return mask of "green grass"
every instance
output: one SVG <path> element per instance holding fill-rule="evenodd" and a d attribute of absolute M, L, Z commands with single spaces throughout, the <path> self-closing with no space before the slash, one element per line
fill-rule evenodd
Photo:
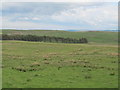
<path fill-rule="evenodd" d="M 17 41 L 4 41 L 2 42 L 3 46 L 2 50 L 3 64 L 2 68 L 3 70 L 3 88 L 117 88 L 118 86 L 118 46 L 116 45 L 109 45 L 110 41 L 109 43 L 105 45 L 98 44 L 77 44 L 49 43 L 37 42 Z M 104 34 L 102 34 L 104 38 L 108 38 L 107 35 L 103 35 L 107 32 L 104 32 Z M 82 32 L 81 36 L 82 35 L 87 35 L 86 32 Z M 115 37 L 114 36 L 115 33 L 110 33 L 113 34 L 111 37 Z M 91 33 L 96 33 L 98 32 L 88 32 Z M 96 37 L 98 35 L 97 34 L 94 36 Z M 42 32 L 41 36 L 44 33 Z M 76 35 L 78 34 L 75 31 Z M 68 32 L 71 33 L 72 36 L 72 32 Z M 100 34 L 103 32 L 99 32 Z"/>
<path fill-rule="evenodd" d="M 99 31 L 95 32 L 97 31 L 92 32 L 88 31 L 84 32 L 72 32 L 64 31 L 50 30 L 3 30 L 2 33 L 5 34 L 13 34 L 26 35 L 30 34 L 30 35 L 45 36 L 43 35 L 48 36 L 52 36 L 61 37 L 68 38 L 66 37 L 73 38 L 77 38 L 75 39 L 81 38 L 83 37 L 88 39 L 89 43 L 104 44 L 117 44 L 118 40 L 118 32 L 111 32 Z"/>

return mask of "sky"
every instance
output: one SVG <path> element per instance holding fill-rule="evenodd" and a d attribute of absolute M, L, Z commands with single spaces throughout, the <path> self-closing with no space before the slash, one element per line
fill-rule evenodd
<path fill-rule="evenodd" d="M 118 28 L 118 3 L 116 2 L 3 2 L 2 5 L 2 7 L 0 7 L 0 12 L 1 10 L 2 14 L 0 18 L 0 22 L 2 19 L 2 27 L 0 27 L 1 28 L 5 28 L 24 29 L 40 29 L 59 30 L 71 30 L 69 29 L 76 30 L 117 30 Z"/>

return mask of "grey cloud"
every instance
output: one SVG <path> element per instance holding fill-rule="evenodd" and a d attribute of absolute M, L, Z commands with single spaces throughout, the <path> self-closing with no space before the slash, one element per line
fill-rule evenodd
<path fill-rule="evenodd" d="M 92 5 L 92 7 L 97 6 L 97 7 L 102 5 L 106 5 L 108 3 L 97 3 L 93 2 L 85 3 L 79 3 L 81 2 L 77 3 L 69 3 L 65 2 L 67 3 L 63 2 L 60 3 L 56 2 L 24 2 L 24 3 L 22 2 L 20 3 L 3 3 L 3 7 L 2 9 L 3 15 L 12 15 L 17 13 L 18 14 L 22 14 L 20 15 L 25 14 L 30 14 L 32 13 L 38 15 L 52 15 L 56 13 L 58 13 L 62 11 L 78 7 L 83 7 L 83 6 L 87 8 L 87 7 L 91 7 Z"/>

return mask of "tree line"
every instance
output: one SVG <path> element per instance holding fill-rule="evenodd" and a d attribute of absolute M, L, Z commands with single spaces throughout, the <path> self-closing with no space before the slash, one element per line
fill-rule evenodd
<path fill-rule="evenodd" d="M 2 34 L 2 36 L 1 40 L 16 40 L 29 41 L 35 41 L 46 42 L 50 42 L 63 43 L 88 43 L 87 39 L 85 38 L 76 39 L 70 38 L 57 37 L 51 36 L 42 36 L 28 35 L 12 35 Z"/>

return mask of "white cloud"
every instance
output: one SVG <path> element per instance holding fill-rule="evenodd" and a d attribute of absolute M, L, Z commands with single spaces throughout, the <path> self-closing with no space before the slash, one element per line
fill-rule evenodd
<path fill-rule="evenodd" d="M 58 14 L 58 13 L 52 16 L 53 19 L 60 22 L 70 22 L 78 24 L 82 23 L 81 22 L 85 24 L 85 22 L 87 27 L 87 24 L 92 25 L 92 26 L 97 28 L 98 26 L 98 28 L 102 27 L 106 27 L 106 26 L 110 27 L 110 25 L 116 24 L 118 19 L 118 15 L 117 6 L 111 6 L 107 5 L 109 6 L 105 6 L 99 7 L 101 6 L 97 7 L 87 7 L 89 8 L 84 7 L 80 7 L 71 9 L 66 11 L 62 11 L 62 12 Z"/>
<path fill-rule="evenodd" d="M 19 20 L 23 20 L 21 21 L 26 20 L 24 21 L 30 20 L 28 21 L 32 20 L 35 20 L 36 21 L 41 19 L 38 17 L 20 17 L 16 19 Z"/>
<path fill-rule="evenodd" d="M 3 7 L 4 12 L 3 21 L 3 28 L 14 28 L 12 27 L 19 28 L 42 28 L 55 29 L 59 28 L 64 29 L 102 29 L 116 29 L 117 27 L 118 13 L 117 9 L 117 5 L 112 3 L 95 3 L 91 2 L 93 3 L 4 3 L 4 9 Z M 11 6 L 12 8 L 12 9 L 10 8 Z M 64 9 L 63 7 L 64 5 Z"/>
<path fill-rule="evenodd" d="M 21 28 L 28 29 L 32 28 L 30 29 L 34 28 L 47 29 L 55 29 L 53 30 L 58 29 L 69 29 L 67 28 L 69 27 L 62 25 L 48 24 L 39 23 L 35 23 L 27 21 L 17 21 L 13 22 L 9 21 L 10 17 L 9 18 L 3 17 L 2 20 L 3 21 L 2 24 L 2 28 L 19 28 L 17 29 Z M 71 29 L 75 27 L 70 26 L 72 27 L 70 27 L 69 28 L 72 28 Z M 78 27 L 74 28 L 77 29 Z"/>
<path fill-rule="evenodd" d="M 32 20 L 39 20 L 41 19 L 37 17 L 33 17 Z"/>

